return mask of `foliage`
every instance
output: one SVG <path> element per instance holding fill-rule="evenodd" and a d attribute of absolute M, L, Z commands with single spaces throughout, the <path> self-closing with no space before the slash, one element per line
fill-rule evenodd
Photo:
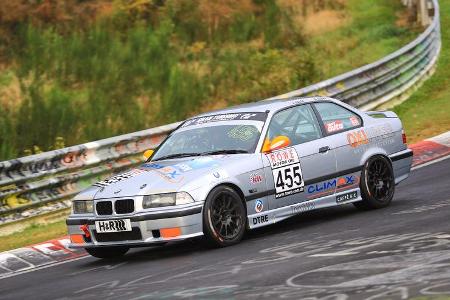
<path fill-rule="evenodd" d="M 440 6 L 441 20 L 441 36 L 442 42 L 441 51 L 436 70 L 433 76 L 429 79 L 405 102 L 395 107 L 394 110 L 402 120 L 409 143 L 414 143 L 450 130 L 450 29 L 450 0 L 444 0 L 439 2 Z"/>
<path fill-rule="evenodd" d="M 181 120 L 204 110 L 266 98 L 322 80 L 385 55 L 403 43 L 408 34 L 395 26 L 395 11 L 402 7 L 387 0 L 383 0 L 374 5 L 373 0 L 349 0 L 348 8 L 339 0 L 292 1 L 288 0 L 165 0 L 141 0 L 89 1 L 69 0 L 63 5 L 58 1 L 12 1 L 0 7 L 0 62 L 0 96 L 8 89 L 15 90 L 0 100 L 0 160 L 8 159 L 34 152 L 30 149 L 49 150 L 64 144 L 68 146 Z M 311 14 L 322 9 L 336 9 L 349 16 L 355 23 L 335 30 L 323 36 L 309 37 L 302 32 L 302 13 Z M 367 56 L 360 54 L 379 42 L 380 37 L 390 43 L 377 49 L 376 54 Z M 374 21 L 383 15 L 384 30 L 366 37 L 368 29 L 381 27 Z M 366 25 L 358 16 L 363 13 L 360 8 L 368 10 L 364 12 L 369 21 Z M 55 143 L 56 137 L 64 137 L 64 143 Z"/>

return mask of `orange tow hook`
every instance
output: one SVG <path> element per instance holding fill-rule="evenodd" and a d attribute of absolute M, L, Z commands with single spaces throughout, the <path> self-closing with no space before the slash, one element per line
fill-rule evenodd
<path fill-rule="evenodd" d="M 90 233 L 89 231 L 88 226 L 89 225 L 85 224 L 80 226 L 80 231 L 81 229 L 84 233 L 86 238 L 89 238 L 90 237 Z"/>

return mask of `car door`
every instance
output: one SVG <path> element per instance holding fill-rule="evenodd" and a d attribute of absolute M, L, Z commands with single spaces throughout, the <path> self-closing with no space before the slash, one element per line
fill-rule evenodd
<path fill-rule="evenodd" d="M 272 188 L 269 198 L 269 203 L 270 209 L 274 209 L 310 200 L 306 188 L 308 184 L 325 176 L 336 172 L 336 162 L 333 142 L 329 137 L 323 136 L 322 130 L 315 113 L 310 104 L 303 104 L 279 111 L 272 117 L 267 134 L 266 140 L 273 140 L 277 137 L 282 136 L 287 137 L 290 141 L 290 145 L 284 148 L 262 154 L 265 175 L 269 191 Z"/>
<path fill-rule="evenodd" d="M 363 149 L 368 142 L 366 133 L 362 126 L 362 120 L 360 116 L 352 111 L 335 103 L 329 102 L 318 102 L 313 104 L 323 124 L 325 133 L 328 138 L 332 139 L 335 147 L 337 173 L 341 174 L 337 180 L 337 192 L 340 192 L 358 187 L 360 172 L 360 161 L 364 153 Z"/>

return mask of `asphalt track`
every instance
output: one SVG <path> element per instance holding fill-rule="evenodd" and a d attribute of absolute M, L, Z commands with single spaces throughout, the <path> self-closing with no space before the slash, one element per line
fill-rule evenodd
<path fill-rule="evenodd" d="M 412 171 L 410 178 L 398 186 L 394 200 L 388 208 L 374 211 L 362 212 L 349 205 L 306 213 L 277 224 L 251 232 L 239 245 L 222 249 L 208 249 L 199 241 L 182 242 L 161 247 L 133 249 L 121 260 L 107 262 L 88 257 L 0 280 L 0 299 L 179 299 L 187 298 L 200 299 L 271 299 L 276 298 L 299 299 L 403 299 L 423 296 L 450 295 L 450 158 Z"/>

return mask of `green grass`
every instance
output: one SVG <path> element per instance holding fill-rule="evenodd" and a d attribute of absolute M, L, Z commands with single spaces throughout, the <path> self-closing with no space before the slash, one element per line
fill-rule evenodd
<path fill-rule="evenodd" d="M 62 136 L 66 146 L 78 144 L 173 122 L 203 111 L 262 99 L 303 87 L 374 61 L 399 48 L 417 34 L 396 25 L 396 14 L 405 9 L 399 1 L 383 0 L 348 0 L 346 6 L 337 8 L 349 21 L 343 26 L 311 38 L 303 32 L 293 12 L 283 11 L 274 0 L 253 1 L 258 8 L 254 11 L 239 11 L 213 26 L 205 21 L 194 0 L 181 1 L 166 1 L 167 5 L 151 11 L 156 15 L 149 19 L 129 18 L 124 11 L 88 25 L 61 26 L 57 22 L 39 25 L 22 22 L 15 27 L 8 46 L 10 63 L 0 74 L 0 93 L 6 90 L 19 90 L 19 96 L 15 93 L 5 93 L 12 99 L 5 99 L 10 106 L 0 110 L 0 161 L 21 156 L 37 146 L 44 151 L 54 149 L 55 137 Z M 20 86 L 11 89 L 11 83 Z"/>
<path fill-rule="evenodd" d="M 22 231 L 13 233 L 9 235 L 4 236 L 0 236 L 0 252 L 14 249 L 46 241 L 51 239 L 58 238 L 62 236 L 67 235 L 67 227 L 64 220 L 52 223 L 43 225 L 34 224 L 28 227 Z"/>
<path fill-rule="evenodd" d="M 398 14 L 405 10 L 400 1 L 381 0 L 349 0 L 347 6 L 352 22 L 343 28 L 319 36 L 313 37 L 310 44 L 314 54 L 314 59 L 320 62 L 322 76 L 321 80 L 327 79 L 351 70 L 366 64 L 371 63 L 397 50 L 415 38 L 419 34 L 414 30 L 397 26 L 396 22 L 398 18 Z"/>
<path fill-rule="evenodd" d="M 433 76 L 429 79 L 405 102 L 395 107 L 394 110 L 402 120 L 409 143 L 417 142 L 424 139 L 450 130 L 450 0 L 440 0 L 441 17 L 441 23 L 442 47 L 436 70 Z"/>

